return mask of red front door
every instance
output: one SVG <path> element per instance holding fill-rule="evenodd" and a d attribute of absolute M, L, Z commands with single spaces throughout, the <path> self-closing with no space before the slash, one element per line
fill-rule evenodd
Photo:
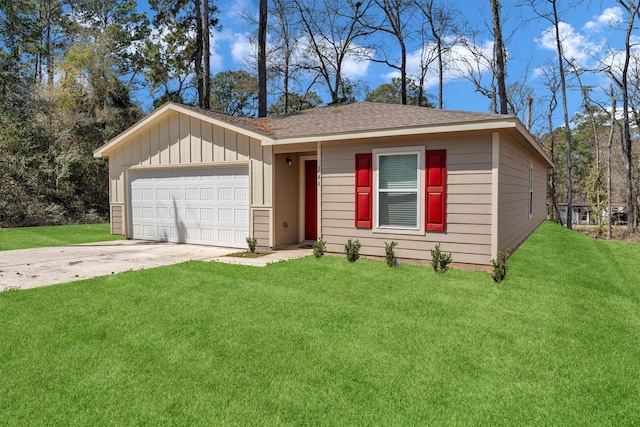
<path fill-rule="evenodd" d="M 305 160 L 305 174 L 305 227 L 304 240 L 316 240 L 318 236 L 317 235 L 317 160 Z"/>

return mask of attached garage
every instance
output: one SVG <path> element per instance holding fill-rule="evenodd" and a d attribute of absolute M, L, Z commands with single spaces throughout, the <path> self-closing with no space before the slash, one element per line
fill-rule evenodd
<path fill-rule="evenodd" d="M 168 103 L 94 152 L 97 157 L 109 158 L 109 191 L 111 218 L 111 232 L 132 239 L 196 244 L 247 249 L 246 237 L 256 235 L 256 230 L 264 230 L 259 243 L 261 247 L 272 247 L 269 221 L 272 216 L 272 149 L 262 145 L 260 129 L 251 128 L 251 118 L 229 118 L 225 115 Z"/>
<path fill-rule="evenodd" d="M 249 229 L 249 180 L 247 167 L 212 167 L 208 168 L 150 169 L 135 169 L 129 172 L 130 204 L 130 227 L 133 239 L 164 241 L 234 247 L 241 248 L 245 247 Z"/>

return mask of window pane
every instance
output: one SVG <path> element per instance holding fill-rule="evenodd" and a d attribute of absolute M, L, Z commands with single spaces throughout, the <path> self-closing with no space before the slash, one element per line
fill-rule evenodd
<path fill-rule="evenodd" d="M 409 189 L 416 190 L 418 177 L 417 154 L 410 154 L 406 155 L 381 155 L 379 158 L 379 187 L 381 190 L 394 189 Z"/>
<path fill-rule="evenodd" d="M 393 226 L 417 228 L 417 192 L 394 192 L 392 193 L 379 193 L 379 226 Z"/>

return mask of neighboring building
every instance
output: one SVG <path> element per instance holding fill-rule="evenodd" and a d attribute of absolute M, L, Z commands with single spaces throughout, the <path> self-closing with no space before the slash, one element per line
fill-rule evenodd
<path fill-rule="evenodd" d="M 597 209 L 594 213 L 591 203 L 585 202 L 574 202 L 572 205 L 572 224 L 581 225 L 588 225 L 595 224 L 597 220 Z M 567 224 L 567 203 L 559 203 L 558 205 L 560 212 L 560 216 L 562 224 Z"/>
<path fill-rule="evenodd" d="M 587 202 L 577 202 L 572 204 L 572 224 L 581 225 L 592 225 L 596 224 L 598 220 L 597 209 L 593 207 L 591 203 Z M 627 217 L 627 213 L 626 205 L 621 203 L 612 203 L 612 225 L 626 225 Z M 560 217 L 563 224 L 566 224 L 567 220 L 567 203 L 559 203 Z M 608 216 L 607 208 L 606 204 L 601 205 L 601 212 L 600 217 L 602 220 L 606 220 Z"/>
<path fill-rule="evenodd" d="M 244 248 L 247 235 L 258 238 L 258 247 L 277 248 L 324 236 L 328 251 L 342 253 L 347 239 L 360 239 L 363 255 L 384 256 L 384 242 L 397 241 L 396 255 L 404 259 L 430 260 L 430 250 L 439 242 L 443 251 L 452 253 L 454 262 L 487 266 L 499 250 L 517 248 L 546 217 L 546 175 L 552 163 L 519 120 L 510 116 L 441 110 L 409 106 L 357 102 L 308 110 L 283 116 L 262 119 L 240 118 L 169 102 L 94 152 L 95 157 L 109 158 L 111 222 L 111 232 L 135 239 L 162 240 Z"/>

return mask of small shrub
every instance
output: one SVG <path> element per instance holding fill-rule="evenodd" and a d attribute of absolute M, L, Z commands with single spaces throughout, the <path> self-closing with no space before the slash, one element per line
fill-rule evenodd
<path fill-rule="evenodd" d="M 323 235 L 321 235 L 316 241 L 313 246 L 313 253 L 316 258 L 320 258 L 325 254 L 326 250 L 326 241 L 323 240 Z"/>
<path fill-rule="evenodd" d="M 498 251 L 496 258 L 491 260 L 492 265 L 493 269 L 491 276 L 494 281 L 498 283 L 504 280 L 506 276 L 508 268 L 507 261 L 510 255 L 508 248 L 505 252 Z"/>
<path fill-rule="evenodd" d="M 436 248 L 431 250 L 431 255 L 432 259 L 431 264 L 435 271 L 441 273 L 447 270 L 448 264 L 452 262 L 452 258 L 451 254 L 447 254 L 440 251 L 440 242 L 434 247 Z"/>
<path fill-rule="evenodd" d="M 255 250 L 257 243 L 258 242 L 256 238 L 252 237 L 247 237 L 246 240 L 250 253 L 255 253 Z"/>
<path fill-rule="evenodd" d="M 394 249 L 397 245 L 397 242 L 393 241 L 389 243 L 385 242 L 385 254 L 386 262 L 389 267 L 393 267 L 397 265 L 398 264 L 398 260 L 395 254 Z"/>
<path fill-rule="evenodd" d="M 355 262 L 358 258 L 359 260 L 359 251 L 361 247 L 361 244 L 357 238 L 354 242 L 350 238 L 345 246 L 345 250 L 346 256 L 349 262 Z"/>

